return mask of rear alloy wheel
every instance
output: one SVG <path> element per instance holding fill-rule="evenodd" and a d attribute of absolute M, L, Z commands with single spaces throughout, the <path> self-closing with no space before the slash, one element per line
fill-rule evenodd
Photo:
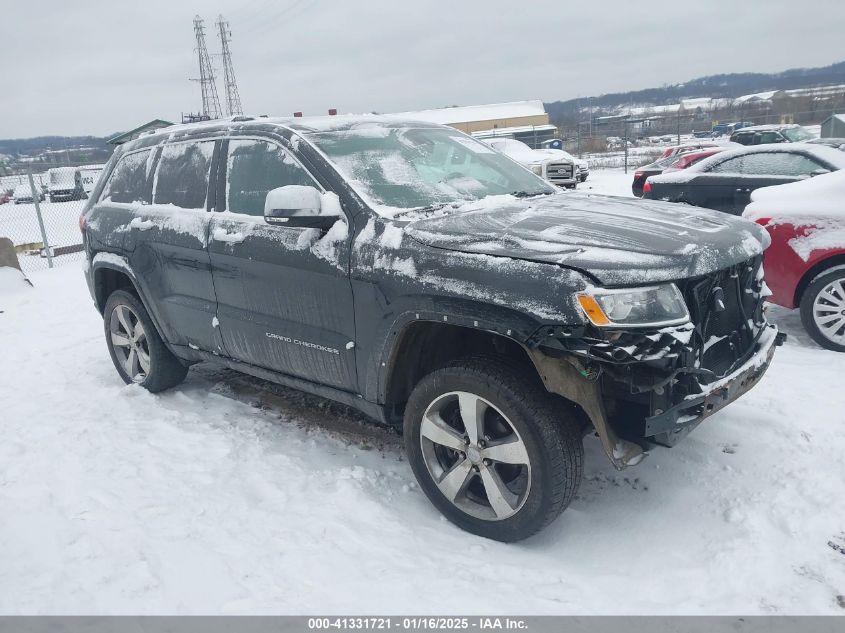
<path fill-rule="evenodd" d="M 132 382 L 142 383 L 150 371 L 150 362 L 149 345 L 144 327 L 136 313 L 128 305 L 117 305 L 111 314 L 109 321 L 110 340 L 118 361 L 126 375 Z"/>
<path fill-rule="evenodd" d="M 104 321 L 106 340 L 110 355 L 117 370 L 126 384 L 137 383 L 152 392 L 158 392 L 181 383 L 187 374 L 187 368 L 168 350 L 155 328 L 143 304 L 134 294 L 123 290 L 117 290 L 108 298 L 104 311 Z"/>
<path fill-rule="evenodd" d="M 544 389 L 495 359 L 478 358 L 459 362 L 429 374 L 415 387 L 406 407 L 404 426 L 406 453 L 420 486 L 435 506 L 452 522 L 471 533 L 506 542 L 518 541 L 532 535 L 553 521 L 571 501 L 580 482 L 583 452 L 578 426 L 566 406 L 554 401 Z"/>
<path fill-rule="evenodd" d="M 845 268 L 840 268 L 818 276 L 803 293 L 800 308 L 802 320 L 805 328 L 815 342 L 827 349 L 841 352 L 845 351 Z"/>

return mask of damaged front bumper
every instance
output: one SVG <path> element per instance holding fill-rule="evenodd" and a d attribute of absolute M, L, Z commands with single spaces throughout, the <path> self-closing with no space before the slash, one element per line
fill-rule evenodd
<path fill-rule="evenodd" d="M 657 438 L 660 444 L 674 445 L 701 422 L 744 394 L 757 384 L 768 368 L 774 355 L 775 348 L 784 342 L 786 335 L 779 332 L 774 325 L 767 325 L 757 342 L 754 352 L 746 362 L 729 374 L 712 383 L 704 385 L 701 393 L 688 395 L 679 403 L 665 411 L 658 410 L 652 415 L 645 419 L 644 436 Z"/>
<path fill-rule="evenodd" d="M 775 349 L 787 338 L 774 325 L 763 323 L 746 357 L 723 375 L 706 383 L 703 378 L 712 372 L 697 368 L 688 353 L 683 330 L 655 334 L 637 334 L 645 342 L 636 348 L 592 347 L 590 353 L 582 352 L 581 337 L 575 336 L 568 341 L 568 352 L 541 344 L 528 351 L 547 389 L 579 405 L 592 423 L 609 460 L 619 471 L 642 461 L 646 448 L 655 444 L 673 446 L 704 420 L 737 399 L 757 384 L 770 365 Z M 659 343 L 665 346 L 662 354 L 653 353 L 651 346 Z M 695 392 L 681 393 L 681 387 L 694 387 Z M 552 336 L 544 342 L 561 339 Z"/>

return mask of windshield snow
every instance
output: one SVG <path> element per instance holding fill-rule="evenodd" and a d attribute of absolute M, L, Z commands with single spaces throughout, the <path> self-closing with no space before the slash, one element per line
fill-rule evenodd
<path fill-rule="evenodd" d="M 341 130 L 308 134 L 307 138 L 332 161 L 341 173 L 377 212 L 388 217 L 410 209 L 437 207 L 481 199 L 488 196 L 505 194 L 534 195 L 554 193 L 555 189 L 529 171 L 476 140 L 447 128 L 423 128 L 364 125 Z"/>

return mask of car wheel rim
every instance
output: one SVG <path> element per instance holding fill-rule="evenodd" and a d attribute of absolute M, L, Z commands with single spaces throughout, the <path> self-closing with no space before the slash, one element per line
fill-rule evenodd
<path fill-rule="evenodd" d="M 840 345 L 845 344 L 845 278 L 835 279 L 824 287 L 816 296 L 813 305 L 813 319 L 818 329 L 825 338 Z"/>
<path fill-rule="evenodd" d="M 144 327 L 137 314 L 129 306 L 121 304 L 115 307 L 110 316 L 109 329 L 110 343 L 120 365 L 131 380 L 137 383 L 143 382 L 150 371 L 150 356 L 148 342 Z"/>
<path fill-rule="evenodd" d="M 457 391 L 441 395 L 428 406 L 423 416 L 420 428 L 420 440 L 423 458 L 429 474 L 440 492 L 458 509 L 476 518 L 491 521 L 502 521 L 516 514 L 527 500 L 531 485 L 531 466 L 527 449 L 519 433 L 507 417 L 489 401 L 472 393 Z"/>

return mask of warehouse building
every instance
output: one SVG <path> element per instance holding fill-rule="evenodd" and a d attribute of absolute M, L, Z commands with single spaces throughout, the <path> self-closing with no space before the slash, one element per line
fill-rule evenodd
<path fill-rule="evenodd" d="M 541 100 L 531 100 L 496 104 L 448 107 L 437 109 L 398 113 L 407 118 L 450 126 L 479 138 L 508 137 L 523 141 L 533 147 L 540 147 L 542 142 L 557 137 L 557 128 L 549 123 L 549 117 Z"/>

